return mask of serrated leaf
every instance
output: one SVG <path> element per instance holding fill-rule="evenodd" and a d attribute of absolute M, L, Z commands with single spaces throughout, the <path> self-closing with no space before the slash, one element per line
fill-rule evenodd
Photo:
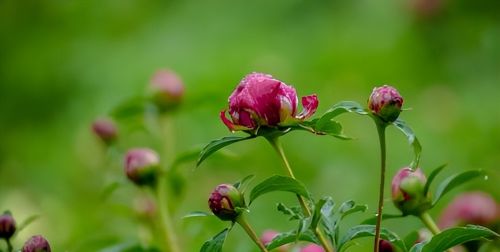
<path fill-rule="evenodd" d="M 226 228 L 212 238 L 204 243 L 200 250 L 200 252 L 221 252 L 224 243 L 230 228 Z"/>
<path fill-rule="evenodd" d="M 270 250 L 274 249 L 286 244 L 291 243 L 298 241 L 305 241 L 315 243 L 319 243 L 319 242 L 315 236 L 312 232 L 313 231 L 306 231 L 297 236 L 297 235 L 296 231 L 289 231 L 291 232 L 281 233 L 274 237 L 272 241 L 267 244 L 266 245 L 267 249 Z"/>
<path fill-rule="evenodd" d="M 448 249 L 458 245 L 469 241 L 481 239 L 483 238 L 488 239 L 499 238 L 500 235 L 493 231 L 487 228 L 480 226 L 472 225 L 468 225 L 464 227 L 459 227 L 447 229 L 436 235 L 432 237 L 430 241 L 419 246 L 415 246 L 409 251 L 416 252 L 423 252 L 444 251 Z"/>
<path fill-rule="evenodd" d="M 202 217 L 213 216 L 213 214 L 202 211 L 195 211 L 191 212 L 187 214 L 182 217 L 184 219 L 196 217 Z"/>
<path fill-rule="evenodd" d="M 399 214 L 382 214 L 382 220 L 392 219 L 397 218 L 404 217 L 403 215 Z M 377 216 L 375 216 L 370 218 L 369 218 L 363 221 L 361 224 L 375 225 L 377 218 Z"/>
<path fill-rule="evenodd" d="M 300 219 L 303 217 L 302 210 L 300 207 L 294 207 L 290 208 L 285 205 L 281 203 L 278 203 L 277 205 L 277 209 L 278 211 L 283 213 L 283 214 L 291 216 L 289 220 L 293 220 Z"/>
<path fill-rule="evenodd" d="M 234 187 L 241 190 L 240 191 L 243 195 L 244 190 L 243 190 L 246 185 L 256 176 L 254 175 L 248 175 L 239 181 L 234 184 Z"/>
<path fill-rule="evenodd" d="M 374 236 L 375 234 L 375 225 L 358 225 L 347 230 L 346 234 L 343 236 L 338 245 L 338 251 L 343 251 L 343 247 L 349 242 L 356 239 L 363 237 Z M 386 240 L 390 242 L 395 246 L 403 250 L 403 251 L 407 251 L 406 247 L 403 241 L 394 233 L 382 227 L 380 234 L 381 238 Z"/>
<path fill-rule="evenodd" d="M 448 192 L 454 188 L 468 181 L 480 176 L 484 176 L 484 172 L 480 170 L 473 170 L 471 171 L 466 171 L 449 177 L 442 182 L 438 187 L 436 191 L 432 205 L 434 205 Z"/>
<path fill-rule="evenodd" d="M 250 204 L 257 198 L 265 194 L 272 192 L 278 191 L 282 191 L 291 192 L 304 197 L 310 200 L 310 196 L 304 185 L 299 181 L 295 179 L 285 176 L 275 175 L 263 181 L 254 187 L 250 193 Z"/>
<path fill-rule="evenodd" d="M 430 188 L 431 184 L 435 178 L 446 166 L 446 164 L 443 164 L 432 171 L 428 178 L 424 188 L 424 195 L 428 195 L 427 194 Z"/>
<path fill-rule="evenodd" d="M 235 143 L 238 142 L 254 138 L 257 136 L 251 135 L 250 136 L 242 137 L 230 136 L 232 137 L 223 137 L 223 138 L 211 141 L 208 145 L 206 145 L 200 153 L 196 166 L 198 167 L 203 161 L 215 152 L 220 149 L 224 147 Z"/>

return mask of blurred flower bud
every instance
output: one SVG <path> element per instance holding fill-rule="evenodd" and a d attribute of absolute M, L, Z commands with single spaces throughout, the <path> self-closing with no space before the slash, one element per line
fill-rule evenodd
<path fill-rule="evenodd" d="M 483 192 L 475 191 L 477 192 L 470 192 L 461 194 L 455 197 L 455 199 L 445 208 L 440 217 L 439 222 L 439 226 L 442 228 L 447 228 L 459 225 L 472 224 L 487 226 L 490 226 L 500 220 L 500 207 L 491 196 Z"/>
<path fill-rule="evenodd" d="M 407 167 L 398 171 L 392 181 L 392 200 L 396 207 L 402 211 L 403 215 L 414 215 L 418 216 L 425 211 L 431 207 L 430 198 L 426 195 L 424 195 L 424 189 L 426 182 L 426 178 L 420 169 L 413 170 Z"/>
<path fill-rule="evenodd" d="M 267 246 L 279 233 L 277 231 L 273 230 L 267 230 L 265 231 L 264 231 L 260 238 L 261 242 L 265 245 Z M 272 251 L 286 252 L 288 247 L 287 245 L 283 245 Z"/>
<path fill-rule="evenodd" d="M 140 186 L 145 185 L 153 185 L 155 184 L 159 169 L 159 159 L 158 154 L 154 151 L 148 148 L 138 148 L 134 149 L 130 149 L 127 153 L 125 157 L 125 172 L 127 176 L 131 181 Z"/>
<path fill-rule="evenodd" d="M 183 97 L 184 93 L 184 85 L 182 81 L 179 76 L 172 71 L 168 70 L 158 70 L 152 78 L 151 81 L 151 88 L 153 92 L 153 100 L 158 107 L 159 107 L 161 111 L 165 111 L 170 110 L 174 108 L 179 105 Z"/>
<path fill-rule="evenodd" d="M 228 220 L 235 221 L 236 217 L 238 217 L 241 212 L 238 208 L 246 208 L 243 195 L 233 185 L 227 184 L 222 184 L 217 186 L 211 194 L 208 201 L 209 207 L 214 214 L 222 220 Z"/>
<path fill-rule="evenodd" d="M 50 246 L 48 242 L 44 237 L 40 235 L 35 235 L 37 236 L 32 236 L 24 245 L 22 249 L 22 252 L 51 252 L 51 250 Z"/>
<path fill-rule="evenodd" d="M 303 112 L 297 113 L 298 98 L 295 89 L 278 80 L 274 79 L 271 75 L 260 73 L 251 73 L 244 78 L 233 92 L 229 98 L 229 113 L 231 120 L 226 117 L 226 109 L 220 113 L 221 120 L 231 131 L 240 130 L 252 130 L 262 126 L 284 126 L 307 119 L 314 114 L 318 106 L 318 100 L 316 95 L 302 97 Z"/>
<path fill-rule="evenodd" d="M 109 144 L 115 140 L 117 136 L 117 129 L 115 124 L 112 120 L 108 119 L 101 118 L 96 120 L 92 123 L 92 129 L 95 134 L 104 142 Z"/>
<path fill-rule="evenodd" d="M 16 230 L 16 223 L 10 212 L 6 211 L 4 214 L 0 215 L 0 238 L 6 239 L 7 240 L 11 238 L 15 232 Z"/>
<path fill-rule="evenodd" d="M 370 97 L 368 101 L 368 106 L 372 113 L 380 118 L 384 121 L 389 123 L 395 121 L 398 117 L 401 111 L 403 103 L 403 99 L 396 89 L 387 85 L 382 86 L 374 88 Z"/>
<path fill-rule="evenodd" d="M 316 244 L 310 244 L 300 249 L 300 252 L 325 252 L 325 250 L 320 246 Z"/>
<path fill-rule="evenodd" d="M 139 197 L 134 200 L 134 208 L 135 212 L 139 218 L 146 219 L 152 219 L 156 216 L 157 212 L 157 206 L 155 200 L 149 197 L 143 196 Z"/>
<path fill-rule="evenodd" d="M 395 251 L 395 250 L 393 246 L 389 241 L 381 239 L 379 242 L 379 251 L 382 252 L 391 252 Z"/>

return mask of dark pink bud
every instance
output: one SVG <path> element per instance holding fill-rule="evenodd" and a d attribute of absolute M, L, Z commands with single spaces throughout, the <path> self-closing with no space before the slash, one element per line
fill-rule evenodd
<path fill-rule="evenodd" d="M 241 212 L 241 209 L 246 207 L 243 195 L 233 185 L 227 184 L 222 184 L 217 186 L 211 194 L 208 201 L 209 207 L 214 214 L 222 220 L 228 220 L 235 221 L 236 217 L 238 217 Z"/>
<path fill-rule="evenodd" d="M 413 170 L 407 167 L 398 171 L 396 175 L 393 178 L 391 187 L 392 191 L 392 200 L 396 207 L 400 209 L 404 215 L 420 215 L 424 211 L 430 208 L 430 200 L 428 196 L 423 194 L 426 182 L 426 178 L 420 169 Z"/>
<path fill-rule="evenodd" d="M 301 113 L 297 113 L 298 99 L 295 89 L 278 80 L 274 79 L 271 75 L 260 73 L 253 73 L 246 76 L 239 84 L 229 98 L 229 114 L 232 120 L 226 119 L 226 110 L 222 111 L 220 115 L 223 122 L 231 131 L 240 130 L 250 130 L 255 129 L 260 126 L 284 126 L 307 119 L 315 113 L 318 105 L 318 100 L 316 95 L 307 96 L 302 98 L 302 104 L 304 109 Z"/>
<path fill-rule="evenodd" d="M 320 246 L 316 244 L 310 244 L 300 249 L 300 252 L 325 252 L 325 250 Z"/>
<path fill-rule="evenodd" d="M 157 175 L 159 168 L 159 159 L 158 154 L 154 151 L 150 149 L 146 148 L 136 148 L 128 151 L 125 157 L 125 172 L 127 176 L 131 181 L 140 186 L 145 185 L 153 185 L 156 181 Z"/>
<path fill-rule="evenodd" d="M 6 239 L 7 240 L 11 238 L 15 232 L 16 230 L 16 223 L 10 212 L 5 212 L 4 214 L 0 215 L 0 238 Z"/>
<path fill-rule="evenodd" d="M 51 250 L 50 246 L 48 242 L 44 237 L 40 235 L 35 235 L 37 236 L 32 236 L 24 245 L 22 249 L 22 252 L 51 252 Z"/>
<path fill-rule="evenodd" d="M 389 241 L 380 239 L 382 240 L 379 241 L 379 251 L 382 252 L 391 252 L 395 251 L 394 247 L 393 246 Z"/>
<path fill-rule="evenodd" d="M 110 143 L 116 139 L 117 135 L 117 129 L 115 124 L 112 120 L 108 119 L 101 118 L 96 120 L 92 123 L 92 129 L 93 131 L 100 139 L 106 143 Z"/>
<path fill-rule="evenodd" d="M 382 86 L 374 88 L 370 97 L 368 101 L 368 106 L 372 113 L 380 118 L 386 122 L 392 122 L 396 120 L 400 114 L 403 103 L 403 99 L 396 89 L 387 85 Z"/>
<path fill-rule="evenodd" d="M 500 208 L 496 201 L 489 195 L 483 192 L 474 192 L 464 193 L 457 196 L 445 209 L 442 213 L 439 220 L 439 226 L 443 228 L 448 228 L 454 226 L 468 224 L 473 224 L 486 226 L 490 226 L 494 223 L 500 220 Z"/>
<path fill-rule="evenodd" d="M 151 88 L 153 91 L 153 97 L 154 101 L 160 109 L 164 111 L 169 110 L 177 106 L 181 101 L 183 97 L 184 93 L 184 85 L 182 81 L 179 76 L 172 71 L 168 70 L 158 70 L 152 78 L 151 81 Z"/>

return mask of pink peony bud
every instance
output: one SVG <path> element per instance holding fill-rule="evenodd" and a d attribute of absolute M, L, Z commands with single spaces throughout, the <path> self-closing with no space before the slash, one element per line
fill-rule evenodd
<path fill-rule="evenodd" d="M 315 113 L 318 105 L 318 100 L 316 95 L 302 97 L 302 104 L 304 109 L 301 113 L 297 113 L 298 98 L 295 89 L 278 80 L 274 79 L 271 75 L 260 73 L 251 73 L 244 78 L 233 92 L 229 98 L 229 113 L 231 120 L 226 118 L 226 110 L 223 110 L 220 114 L 222 121 L 231 131 L 240 130 L 252 130 L 262 126 L 283 126 L 307 119 Z"/>
<path fill-rule="evenodd" d="M 0 238 L 6 239 L 7 240 L 11 238 L 15 232 L 16 230 L 16 223 L 10 212 L 5 212 L 4 214 L 0 215 Z"/>
<path fill-rule="evenodd" d="M 394 248 L 390 241 L 380 239 L 382 240 L 379 241 L 379 251 L 382 252 L 392 252 L 396 250 Z"/>
<path fill-rule="evenodd" d="M 95 134 L 103 141 L 108 144 L 112 142 L 116 139 L 117 135 L 117 129 L 115 124 L 112 120 L 108 119 L 101 118 L 96 120 L 92 123 L 92 129 Z"/>
<path fill-rule="evenodd" d="M 325 250 L 320 246 L 316 244 L 310 244 L 300 249 L 300 252 L 324 252 Z"/>
<path fill-rule="evenodd" d="M 48 242 L 44 237 L 40 235 L 35 235 L 37 236 L 32 236 L 24 245 L 22 249 L 22 252 L 51 252 L 51 250 L 50 246 Z"/>
<path fill-rule="evenodd" d="M 478 192 L 470 192 L 461 194 L 455 197 L 453 201 L 448 205 L 442 213 L 439 220 L 439 226 L 443 228 L 447 228 L 458 225 L 471 224 L 490 226 L 500 220 L 500 207 L 492 197 L 486 193 L 477 191 Z"/>
<path fill-rule="evenodd" d="M 211 194 L 208 201 L 210 209 L 216 216 L 222 220 L 228 220 L 235 221 L 239 215 L 241 211 L 236 208 L 246 208 L 243 195 L 233 185 L 227 184 L 222 184 L 217 186 Z"/>
<path fill-rule="evenodd" d="M 382 86 L 374 88 L 370 97 L 368 101 L 368 106 L 372 113 L 380 118 L 386 122 L 394 122 L 398 117 L 401 111 L 403 103 L 403 99 L 396 89 L 387 85 Z"/>
<path fill-rule="evenodd" d="M 399 170 L 392 180 L 392 200 L 396 207 L 400 209 L 404 215 L 419 215 L 431 207 L 429 196 L 424 195 L 424 189 L 426 182 L 426 178 L 420 168 L 414 171 L 407 167 Z"/>
<path fill-rule="evenodd" d="M 131 181 L 140 186 L 145 185 L 154 185 L 156 181 L 157 174 L 159 169 L 159 159 L 158 154 L 154 151 L 150 149 L 146 148 L 138 148 L 134 149 L 130 149 L 127 153 L 125 157 L 125 172 L 127 176 Z"/>
<path fill-rule="evenodd" d="M 172 109 L 173 108 L 180 104 L 184 94 L 184 85 L 182 81 L 179 76 L 172 71 L 168 70 L 158 70 L 152 78 L 151 81 L 151 88 L 153 91 L 153 99 L 157 106 L 163 111 Z"/>

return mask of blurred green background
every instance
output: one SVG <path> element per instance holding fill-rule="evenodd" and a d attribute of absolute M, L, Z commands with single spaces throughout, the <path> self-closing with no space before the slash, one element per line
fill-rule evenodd
<path fill-rule="evenodd" d="M 122 177 L 121 154 L 106 150 L 90 131 L 90 124 L 97 117 L 105 115 L 124 100 L 144 94 L 155 70 L 166 68 L 176 71 L 187 85 L 184 104 L 174 116 L 175 152 L 181 152 L 230 134 L 218 118 L 218 112 L 227 105 L 227 98 L 242 77 L 253 71 L 264 72 L 295 86 L 300 96 L 317 93 L 320 100 L 318 115 L 340 100 L 366 101 L 373 87 L 386 83 L 394 85 L 404 97 L 406 110 L 400 116 L 414 128 L 423 146 L 422 169 L 427 172 L 444 163 L 448 163 L 447 175 L 468 169 L 483 169 L 489 171 L 489 180 L 470 183 L 450 193 L 431 214 L 435 216 L 461 190 L 486 190 L 499 200 L 500 126 L 500 22 L 498 1 L 435 0 L 373 1 L 306 1 L 302 0 L 248 1 L 179 1 L 99 0 L 77 1 L 0 0 L 0 212 L 10 208 L 18 222 L 36 213 L 40 218 L 13 241 L 18 248 L 32 234 L 44 234 L 51 243 L 54 251 L 92 251 L 123 242 L 138 240 L 143 233 L 140 222 L 133 212 L 133 205 L 142 194 Z M 283 139 L 286 151 L 298 177 L 308 185 L 316 197 L 330 195 L 339 203 L 350 198 L 369 206 L 368 212 L 350 217 L 344 226 L 352 225 L 372 215 L 375 210 L 379 156 L 376 132 L 370 120 L 353 115 L 341 116 L 347 134 L 356 138 L 350 142 L 296 131 Z M 172 196 L 177 227 L 186 251 L 197 251 L 203 242 L 228 224 L 214 219 L 180 219 L 183 214 L 195 210 L 207 210 L 208 193 L 219 183 L 233 182 L 248 174 L 255 174 L 257 182 L 273 174 L 283 174 L 281 163 L 263 139 L 233 145 L 225 150 L 225 154 L 212 157 L 195 171 L 193 162 L 180 166 L 182 175 L 187 178 L 186 191 L 181 198 Z M 269 228 L 285 231 L 295 225 L 274 210 L 277 201 L 294 203 L 294 195 L 278 194 L 267 195 L 254 204 L 249 218 L 259 233 Z M 392 128 L 388 132 L 388 176 L 411 161 L 412 153 L 404 136 Z M 120 131 L 124 148 L 139 146 L 157 147 L 161 140 L 139 128 L 126 126 Z M 237 227 L 227 240 L 226 251 L 255 251 L 253 244 Z M 402 236 L 422 225 L 414 218 L 408 217 L 405 222 L 389 221 L 384 223 Z M 100 198 L 109 181 L 119 181 L 120 185 L 105 201 Z M 352 251 L 367 251 L 372 240 L 361 241 Z M 385 212 L 394 213 L 395 209 L 388 200 Z M 166 163 L 174 157 L 161 156 Z"/>

